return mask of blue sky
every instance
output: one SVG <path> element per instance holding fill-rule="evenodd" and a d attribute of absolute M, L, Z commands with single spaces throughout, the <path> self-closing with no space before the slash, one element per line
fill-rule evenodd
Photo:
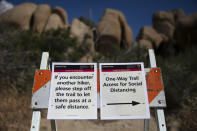
<path fill-rule="evenodd" d="M 123 12 L 126 18 L 128 23 L 132 29 L 134 36 L 134 40 L 142 26 L 148 25 L 152 26 L 152 15 L 154 12 L 162 10 L 165 11 L 171 10 L 177 8 L 183 9 L 186 14 L 190 14 L 197 11 L 197 0 L 6 0 L 9 2 L 15 5 L 25 2 L 32 2 L 38 4 L 43 4 L 43 3 L 51 5 L 52 7 L 59 6 L 63 7 L 67 12 L 68 16 L 69 24 L 75 18 L 76 18 L 83 15 L 84 16 L 91 19 L 95 22 L 98 23 L 98 22 L 102 15 L 104 10 L 107 8 L 110 8 L 117 9 Z M 89 11 L 91 9 L 92 14 L 91 18 L 89 15 Z"/>

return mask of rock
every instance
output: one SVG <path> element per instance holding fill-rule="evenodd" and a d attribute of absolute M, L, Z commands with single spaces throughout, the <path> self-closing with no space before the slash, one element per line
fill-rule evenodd
<path fill-rule="evenodd" d="M 132 46 L 133 34 L 131 29 L 128 24 L 126 24 L 125 31 L 125 37 L 126 43 L 126 47 L 131 47 Z"/>
<path fill-rule="evenodd" d="M 169 40 L 169 38 L 165 35 L 161 33 L 158 33 L 161 37 L 163 41 L 164 42 L 168 42 Z"/>
<path fill-rule="evenodd" d="M 67 28 L 68 26 L 68 21 L 67 14 L 63 8 L 59 7 L 55 7 L 52 12 L 52 13 L 49 18 L 45 28 L 45 31 L 51 29 L 63 28 Z"/>
<path fill-rule="evenodd" d="M 33 30 L 38 32 L 41 33 L 43 32 L 45 25 L 46 24 L 51 13 L 51 7 L 45 4 L 41 5 L 39 5 L 36 9 L 36 10 L 33 16 L 34 17 L 33 22 Z"/>
<path fill-rule="evenodd" d="M 171 24 L 174 25 L 174 18 L 173 13 L 169 12 L 160 11 L 156 12 L 153 16 L 153 22 L 167 21 Z"/>
<path fill-rule="evenodd" d="M 78 19 L 74 19 L 72 22 L 70 29 L 70 32 L 72 37 L 76 37 L 77 38 L 79 43 L 82 43 L 84 39 L 84 36 L 88 33 L 89 33 L 90 30 L 89 27 L 82 22 Z M 92 34 L 91 38 L 93 36 Z"/>
<path fill-rule="evenodd" d="M 168 12 L 171 12 L 173 14 L 175 23 L 176 25 L 176 21 L 180 18 L 184 16 L 186 16 L 183 10 L 181 9 L 174 9 Z"/>
<path fill-rule="evenodd" d="M 87 53 L 80 61 L 81 62 L 92 62 L 93 57 L 92 57 L 94 53 L 94 46 L 93 35 L 93 31 L 85 24 L 78 19 L 74 19 L 72 22 L 70 29 L 71 37 L 76 37 L 80 45 L 81 44 L 85 44 L 89 47 L 89 51 Z"/>
<path fill-rule="evenodd" d="M 172 38 L 173 36 L 173 34 L 175 29 L 174 25 L 171 24 L 167 21 L 162 21 L 164 22 L 159 22 L 161 23 L 156 26 L 154 26 L 158 32 L 162 33 L 168 37 L 168 38 Z"/>
<path fill-rule="evenodd" d="M 121 37 L 121 29 L 119 21 L 116 19 L 111 18 L 111 20 L 109 19 L 105 19 L 100 21 L 97 27 L 98 32 L 100 37 L 99 40 L 100 41 L 106 40 L 104 39 L 107 37 L 111 37 L 109 38 L 113 39 L 115 40 L 111 42 L 116 42 L 113 44 L 118 44 L 120 47 Z"/>
<path fill-rule="evenodd" d="M 173 9 L 173 10 L 166 12 L 162 11 L 156 12 L 153 16 L 152 20 L 153 22 L 153 26 L 156 30 L 158 33 L 163 34 L 162 36 L 164 39 L 164 41 L 168 41 L 173 39 L 175 28 L 176 30 L 177 22 L 178 20 L 183 17 L 186 16 L 183 10 L 179 9 Z"/>
<path fill-rule="evenodd" d="M 192 14 L 187 16 L 184 16 L 178 19 L 177 22 L 176 31 L 175 29 L 174 37 L 179 46 L 184 48 L 186 45 L 191 44 L 196 44 L 197 42 L 197 36 L 196 38 L 197 30 L 197 12 L 196 12 Z"/>
<path fill-rule="evenodd" d="M 65 28 L 68 26 L 68 22 L 67 13 L 60 7 L 55 7 L 53 10 L 49 5 L 43 4 L 38 6 L 32 3 L 25 3 L 17 6 L 0 15 L 0 22 L 5 22 L 12 23 L 18 25 L 24 29 L 31 29 L 40 33 L 41 33 L 50 29 Z"/>
<path fill-rule="evenodd" d="M 59 15 L 63 22 L 65 27 L 69 26 L 68 25 L 68 19 L 66 11 L 62 8 L 57 6 L 57 8 L 56 6 L 53 10 L 53 12 Z"/>
<path fill-rule="evenodd" d="M 84 63 L 88 62 L 89 63 L 93 62 L 93 56 L 91 55 L 86 55 L 82 57 L 79 61 L 79 62 Z"/>
<path fill-rule="evenodd" d="M 64 28 L 64 25 L 59 15 L 53 13 L 53 14 L 50 15 L 45 27 L 44 31 L 46 31 L 52 29 Z"/>
<path fill-rule="evenodd" d="M 149 49 L 153 49 L 152 43 L 150 41 L 143 39 L 139 40 L 138 43 L 139 47 Z"/>
<path fill-rule="evenodd" d="M 197 43 L 197 37 L 196 39 L 197 29 L 197 12 L 194 13 L 190 15 L 186 15 L 183 10 L 179 9 L 175 9 L 167 12 L 162 11 L 156 12 L 153 16 L 153 25 L 155 29 L 160 35 L 162 38 L 164 43 L 173 43 L 175 48 L 181 47 L 183 49 L 189 44 L 193 44 Z M 177 45 L 178 43 L 178 47 Z"/>
<path fill-rule="evenodd" d="M 109 47 L 110 48 L 111 46 L 116 45 L 119 47 L 130 47 L 132 43 L 132 31 L 128 24 L 127 23 L 125 18 L 123 14 L 119 11 L 111 9 L 106 9 L 103 16 L 102 17 L 97 26 L 98 34 L 99 34 L 99 38 L 97 42 L 97 50 L 102 52 L 106 53 L 107 49 L 109 49 L 105 47 Z"/>
<path fill-rule="evenodd" d="M 18 5 L 11 9 L 0 15 L 0 22 L 6 22 L 16 24 L 20 26 L 21 28 L 26 29 L 30 29 L 30 25 L 32 17 L 32 15 L 36 9 L 37 6 L 35 4 L 31 3 L 25 3 Z"/>
<path fill-rule="evenodd" d="M 152 43 L 153 47 L 155 47 L 157 49 L 160 45 L 160 44 L 162 41 L 163 40 L 161 35 L 158 35 L 160 34 L 156 32 L 155 29 L 149 26 L 144 26 L 140 31 L 140 32 L 137 37 L 137 40 L 139 40 L 143 39 Z M 145 43 L 147 43 L 146 41 Z"/>
<path fill-rule="evenodd" d="M 174 37 L 173 36 L 174 30 L 175 29 L 174 24 L 175 26 L 174 16 L 172 12 L 168 12 L 160 11 L 158 12 L 156 12 L 153 16 L 152 20 L 153 22 L 153 26 L 156 30 L 156 31 L 165 35 L 170 38 Z"/>
<path fill-rule="evenodd" d="M 177 26 L 178 26 L 181 27 L 179 26 L 186 27 L 190 27 L 195 25 L 197 21 L 197 12 L 196 12 L 192 14 L 187 16 L 180 17 L 177 22 Z"/>

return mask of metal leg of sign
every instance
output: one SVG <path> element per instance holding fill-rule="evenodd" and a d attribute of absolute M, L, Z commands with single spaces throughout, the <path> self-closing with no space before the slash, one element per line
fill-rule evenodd
<path fill-rule="evenodd" d="M 39 110 L 40 111 L 36 110 L 36 112 L 34 109 L 32 117 L 31 129 L 29 130 L 34 131 L 39 131 L 41 118 L 41 111 Z M 50 66 L 48 64 L 49 57 L 49 53 L 47 52 L 43 52 L 42 55 L 40 67 L 41 70 L 45 70 L 50 68 Z M 56 126 L 56 122 L 55 120 L 51 120 L 51 125 L 52 131 L 57 131 Z"/>
<path fill-rule="evenodd" d="M 51 131 L 57 131 L 56 121 L 54 120 L 50 120 L 51 126 Z"/>
<path fill-rule="evenodd" d="M 156 64 L 156 60 L 155 56 L 154 51 L 153 49 L 149 49 L 149 54 L 150 64 L 151 68 L 153 68 L 157 66 Z"/>
<path fill-rule="evenodd" d="M 166 131 L 166 125 L 165 121 L 164 110 L 162 109 L 157 108 L 155 109 L 158 125 L 158 127 L 159 131 Z M 155 53 L 154 55 L 154 50 L 153 49 L 149 49 L 149 54 L 150 64 L 151 68 L 157 67 L 156 62 Z"/>
<path fill-rule="evenodd" d="M 146 119 L 144 121 L 144 131 L 148 131 L 149 129 L 149 121 L 150 120 Z"/>
<path fill-rule="evenodd" d="M 41 112 L 39 111 L 33 111 L 32 119 L 32 123 L 31 126 L 30 131 L 39 131 L 40 126 Z"/>
<path fill-rule="evenodd" d="M 164 114 L 164 110 L 162 109 L 155 109 L 156 114 L 158 123 L 158 130 L 161 131 L 166 131 L 167 130 L 166 127 L 165 118 Z"/>
<path fill-rule="evenodd" d="M 48 69 L 48 65 L 49 53 L 47 52 L 43 52 L 42 55 L 40 67 L 41 71 L 43 69 L 44 70 Z"/>

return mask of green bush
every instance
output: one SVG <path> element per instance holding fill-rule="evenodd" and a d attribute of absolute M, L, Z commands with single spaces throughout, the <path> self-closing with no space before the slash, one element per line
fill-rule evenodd
<path fill-rule="evenodd" d="M 41 55 L 43 51 L 47 51 L 50 53 L 51 61 L 76 62 L 85 54 L 88 50 L 87 44 L 78 44 L 76 38 L 69 38 L 70 34 L 69 30 L 65 30 L 61 29 L 48 31 L 42 34 L 38 34 L 34 32 L 30 31 L 26 31 L 22 30 L 15 25 L 1 23 L 0 26 L 0 80 L 1 88 L 17 87 L 19 91 L 31 90 L 32 86 L 35 69 L 39 67 Z M 168 115 L 172 114 L 170 113 L 176 114 L 176 118 L 180 118 L 182 127 L 181 126 L 181 130 L 185 130 L 190 131 L 197 130 L 197 122 L 195 118 L 197 117 L 197 67 L 197 46 L 190 47 L 186 47 L 186 49 L 177 53 L 177 51 L 173 46 L 169 44 L 164 50 L 169 53 L 157 55 L 157 64 L 161 69 L 165 88 L 165 92 L 167 101 L 167 106 L 166 110 Z M 109 52 L 104 55 L 97 52 L 95 56 L 93 56 L 95 62 L 144 62 L 147 68 L 149 64 L 148 54 L 147 50 L 137 47 L 130 49 L 121 49 L 116 46 L 110 48 Z"/>
<path fill-rule="evenodd" d="M 180 53 L 176 56 L 163 58 L 158 56 L 157 58 L 158 66 L 160 66 L 162 70 L 163 74 L 163 78 L 165 86 L 165 89 L 167 97 L 166 96 L 167 99 L 168 109 L 174 109 L 172 110 L 179 108 L 185 100 L 187 100 L 188 97 L 192 97 L 197 95 L 196 84 L 197 86 L 197 68 L 196 70 L 197 64 L 196 58 L 197 54 L 197 47 L 188 47 L 185 51 Z"/>
<path fill-rule="evenodd" d="M 185 51 L 182 51 L 178 53 L 174 53 L 177 49 L 171 46 L 167 46 L 171 49 L 166 48 L 166 51 L 171 53 L 164 55 L 158 53 L 156 56 L 157 66 L 161 68 L 166 98 L 167 101 L 166 116 L 171 116 L 172 113 L 175 117 L 181 120 L 180 126 L 180 131 L 193 131 L 197 130 L 197 119 L 196 121 L 197 113 L 197 67 L 197 46 L 190 47 L 186 47 Z M 150 66 L 149 65 L 148 51 L 144 49 L 138 47 L 126 50 L 120 50 L 113 47 L 113 52 L 106 56 L 101 54 L 97 55 L 94 60 L 98 62 L 144 62 L 146 67 Z"/>
<path fill-rule="evenodd" d="M 118 44 L 114 44 L 114 46 L 110 46 L 110 48 L 107 53 L 104 54 L 96 52 L 98 53 L 95 55 L 93 60 L 96 62 L 100 63 L 105 62 L 111 62 L 115 63 L 122 62 L 144 62 L 145 66 L 148 66 L 148 59 L 147 50 L 145 48 L 135 47 L 136 48 L 120 49 L 120 47 L 116 45 Z"/>
<path fill-rule="evenodd" d="M 167 101 L 167 106 L 166 110 L 168 115 L 174 114 L 181 120 L 180 126 L 181 124 L 180 130 L 183 131 L 193 131 L 197 130 L 197 119 L 196 121 L 197 113 L 197 67 L 197 48 L 196 46 L 190 47 L 185 47 L 185 51 L 179 53 L 178 55 L 174 56 L 163 57 L 159 56 L 157 58 L 158 66 L 161 67 L 162 71 L 166 97 Z"/>
<path fill-rule="evenodd" d="M 51 61 L 62 61 L 75 62 L 80 60 L 80 59 L 87 51 L 86 45 L 82 45 L 78 44 L 76 38 L 70 38 L 70 31 L 63 29 L 54 30 L 50 30 L 42 34 L 38 34 L 34 32 L 30 31 L 26 31 L 22 30 L 16 26 L 3 23 L 0 26 L 0 65 L 0 79 L 1 87 L 17 87 L 17 89 L 22 90 L 33 88 L 32 87 L 34 73 L 36 68 L 40 68 L 39 67 L 41 56 L 43 51 L 48 51 L 50 55 Z"/>
<path fill-rule="evenodd" d="M 96 26 L 96 24 L 94 23 L 95 22 L 89 19 L 84 16 L 80 16 L 79 19 L 81 21 L 85 24 L 91 28 L 97 27 Z"/>

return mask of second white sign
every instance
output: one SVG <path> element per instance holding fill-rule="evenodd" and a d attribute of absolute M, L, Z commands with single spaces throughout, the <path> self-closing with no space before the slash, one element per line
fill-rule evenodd
<path fill-rule="evenodd" d="M 106 119 L 146 119 L 150 118 L 149 106 L 148 101 L 146 85 L 144 70 L 144 66 L 143 63 L 101 63 L 100 66 L 100 97 L 101 119 L 105 120 Z"/>

